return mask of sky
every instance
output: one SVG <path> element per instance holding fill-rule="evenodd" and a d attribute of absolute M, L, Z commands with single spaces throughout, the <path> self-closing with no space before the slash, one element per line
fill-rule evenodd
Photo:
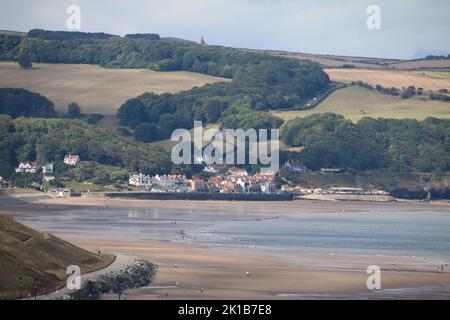
<path fill-rule="evenodd" d="M 418 58 L 428 54 L 450 54 L 450 0 L 311 0 L 121 0 L 0 0 L 0 29 L 24 31 L 34 28 L 54 30 L 67 30 L 67 7 L 73 4 L 78 5 L 81 11 L 81 31 L 90 32 L 104 32 L 122 35 L 129 33 L 158 33 L 164 37 L 176 37 L 198 41 L 202 34 L 208 44 L 245 48 L 281 50 L 310 53 L 405 59 Z M 373 15 L 367 13 L 367 8 L 374 4 L 380 8 L 380 29 L 368 29 L 367 20 Z"/>

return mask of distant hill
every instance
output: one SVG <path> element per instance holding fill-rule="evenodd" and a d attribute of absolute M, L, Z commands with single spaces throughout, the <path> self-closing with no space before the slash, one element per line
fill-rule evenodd
<path fill-rule="evenodd" d="M 6 35 L 23 36 L 23 37 L 27 36 L 27 33 L 25 32 L 16 31 L 4 30 L 0 30 L 0 34 Z"/>
<path fill-rule="evenodd" d="M 104 268 L 113 261 L 111 256 L 93 254 L 51 235 L 41 233 L 27 227 L 4 215 L 0 215 L 0 298 L 18 298 L 20 293 L 19 288 L 19 277 L 22 277 L 23 285 L 23 296 L 25 297 L 31 294 L 35 277 L 37 281 L 39 293 L 54 291 L 65 283 L 67 266 L 78 265 L 84 273 Z"/>

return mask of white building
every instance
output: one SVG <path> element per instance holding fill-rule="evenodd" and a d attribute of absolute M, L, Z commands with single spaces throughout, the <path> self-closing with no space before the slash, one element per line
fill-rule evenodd
<path fill-rule="evenodd" d="M 163 175 L 164 176 L 155 175 L 157 176 L 153 177 L 151 181 L 152 185 L 156 186 L 165 187 L 167 188 L 174 187 L 176 182 L 171 176 Z"/>
<path fill-rule="evenodd" d="M 43 166 L 42 167 L 42 171 L 44 175 L 50 175 L 52 174 L 54 169 L 53 164 L 54 163 L 47 163 Z"/>
<path fill-rule="evenodd" d="M 130 185 L 138 187 L 144 187 L 151 186 L 151 177 L 148 175 L 138 174 L 140 175 L 132 175 L 129 179 L 129 185 Z"/>
<path fill-rule="evenodd" d="M 228 175 L 238 177 L 246 177 L 248 176 L 248 172 L 244 169 L 236 168 L 230 168 L 228 171 Z"/>
<path fill-rule="evenodd" d="M 38 168 L 37 167 L 35 164 L 31 164 L 28 162 L 26 163 L 20 163 L 18 167 L 18 168 L 15 169 L 16 174 L 17 173 L 30 173 L 34 174 L 36 173 Z"/>
<path fill-rule="evenodd" d="M 266 182 L 261 183 L 260 188 L 262 193 L 268 194 L 272 193 L 273 186 L 272 182 L 268 181 L 264 181 Z"/>
<path fill-rule="evenodd" d="M 214 165 L 214 164 L 212 165 L 207 165 L 203 170 L 203 172 L 211 173 L 216 174 L 222 172 L 224 170 L 224 166 L 218 165 Z"/>
<path fill-rule="evenodd" d="M 140 174 L 131 176 L 129 180 L 129 184 L 138 187 L 156 187 L 169 189 L 178 186 L 182 186 L 186 184 L 185 182 L 186 178 L 185 176 L 177 175 L 157 175 L 153 177 L 146 175 Z"/>
<path fill-rule="evenodd" d="M 69 154 L 65 156 L 64 161 L 65 164 L 71 166 L 79 166 L 79 165 L 81 161 L 79 156 L 77 155 L 73 155 Z"/>
<path fill-rule="evenodd" d="M 43 179 L 44 182 L 48 182 L 53 181 L 56 179 L 54 176 L 44 176 Z"/>

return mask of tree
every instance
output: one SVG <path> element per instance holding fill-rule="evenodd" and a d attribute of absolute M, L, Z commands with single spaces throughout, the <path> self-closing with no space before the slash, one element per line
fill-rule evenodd
<path fill-rule="evenodd" d="M 77 119 L 82 117 L 81 108 L 77 103 L 73 102 L 68 105 L 68 113 L 69 117 L 73 119 Z"/>
<path fill-rule="evenodd" d="M 145 123 L 137 126 L 137 127 L 134 134 L 135 139 L 142 142 L 152 142 L 157 140 L 157 127 L 155 124 L 151 123 Z"/>
<path fill-rule="evenodd" d="M 23 49 L 19 51 L 17 58 L 19 66 L 23 69 L 28 69 L 32 68 L 32 64 L 30 55 L 28 50 L 27 49 Z"/>

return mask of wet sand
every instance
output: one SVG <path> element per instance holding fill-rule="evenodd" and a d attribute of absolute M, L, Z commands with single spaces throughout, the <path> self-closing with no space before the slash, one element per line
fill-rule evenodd
<path fill-rule="evenodd" d="M 87 241 L 71 239 L 76 244 L 91 250 L 101 248 L 107 252 L 124 253 L 145 257 L 159 266 L 155 281 L 147 288 L 127 291 L 127 299 L 285 299 L 297 299 L 301 298 L 312 299 L 328 298 L 351 299 L 404 298 L 438 298 L 449 297 L 450 287 L 439 287 L 444 283 L 450 283 L 450 273 L 407 271 L 401 271 L 405 268 L 414 269 L 414 261 L 397 258 L 395 262 L 386 257 L 336 256 L 312 255 L 303 254 L 287 257 L 277 253 L 272 256 L 254 252 L 247 253 L 235 248 L 223 248 L 164 243 L 141 243 L 117 241 Z M 399 289 L 407 292 L 387 293 L 383 296 L 383 290 L 379 292 L 370 292 L 366 286 L 367 277 L 366 268 L 372 264 L 377 264 L 381 266 L 390 265 L 400 271 L 384 271 L 382 275 L 382 289 Z M 309 259 L 322 266 L 306 267 L 301 265 L 301 261 Z M 436 288 L 431 292 L 424 292 L 421 288 Z M 345 264 L 346 267 L 339 268 L 327 266 Z M 116 299 L 111 296 L 105 298 Z"/>
<path fill-rule="evenodd" d="M 150 287 L 127 291 L 125 298 L 132 299 L 316 299 L 339 298 L 343 299 L 416 298 L 450 298 L 450 271 L 436 272 L 436 262 L 422 257 L 402 257 L 372 256 L 294 252 L 236 247 L 227 247 L 147 241 L 138 241 L 102 239 L 86 239 L 76 234 L 54 233 L 88 250 L 144 257 L 159 265 L 155 280 Z M 76 198 L 68 199 L 52 199 L 44 198 L 33 204 L 0 201 L 0 212 L 19 217 L 35 215 L 41 212 L 49 213 L 53 210 L 73 210 L 76 206 L 87 207 L 114 207 L 141 208 L 170 206 L 170 208 L 201 208 L 213 212 L 219 211 L 238 214 L 242 209 L 262 216 L 273 215 L 274 208 L 286 215 L 297 213 L 300 207 L 312 212 L 324 213 L 339 210 L 348 212 L 365 210 L 369 211 L 390 210 L 420 211 L 431 207 L 436 211 L 449 212 L 448 203 L 430 204 L 402 203 L 336 203 L 305 201 L 274 203 L 189 202 L 183 201 L 148 201 L 93 199 Z M 382 270 L 382 290 L 374 292 L 367 289 L 366 282 L 368 275 L 365 270 L 371 265 L 379 265 Z"/>

